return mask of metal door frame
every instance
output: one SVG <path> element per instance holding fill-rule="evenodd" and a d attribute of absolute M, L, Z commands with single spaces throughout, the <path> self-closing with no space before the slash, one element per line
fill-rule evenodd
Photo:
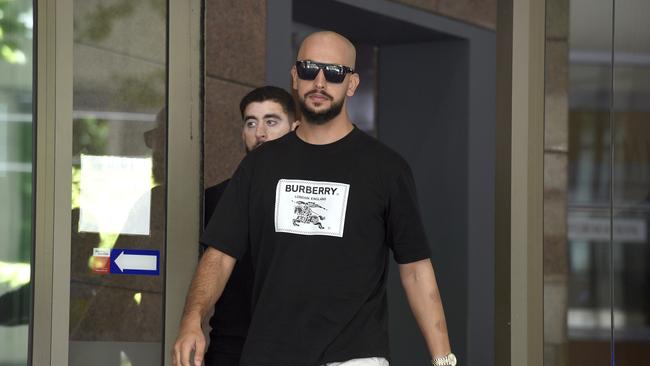
<path fill-rule="evenodd" d="M 497 135 L 495 201 L 496 205 L 495 246 L 495 365 L 503 366 L 516 365 L 543 366 L 543 174 L 544 120 L 545 0 L 497 0 Z"/>
<path fill-rule="evenodd" d="M 71 203 L 73 56 L 73 0 L 35 0 L 36 23 L 35 48 L 36 111 L 35 198 L 35 236 L 33 282 L 33 326 L 31 355 L 32 365 L 68 365 L 71 227 Z M 165 365 L 170 364 L 168 351 L 176 335 L 186 291 L 197 260 L 197 250 L 187 250 L 188 246 L 196 248 L 200 228 L 202 83 L 201 0 L 168 1 L 167 48 L 168 82 L 167 86 L 168 128 L 167 233 L 166 237 L 165 326 L 164 343 Z"/>

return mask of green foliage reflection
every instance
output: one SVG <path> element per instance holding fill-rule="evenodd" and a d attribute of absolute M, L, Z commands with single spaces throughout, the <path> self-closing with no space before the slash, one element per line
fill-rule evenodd
<path fill-rule="evenodd" d="M 12 64 L 24 64 L 27 60 L 24 50 L 20 49 L 24 46 L 24 41 L 31 36 L 31 24 L 28 24 L 28 19 L 31 19 L 31 2 L 24 1 L 4 0 L 0 0 L 0 60 Z"/>

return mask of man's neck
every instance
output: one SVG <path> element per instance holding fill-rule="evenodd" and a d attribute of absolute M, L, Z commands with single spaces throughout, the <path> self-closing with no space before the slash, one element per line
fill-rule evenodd
<path fill-rule="evenodd" d="M 310 144 L 319 145 L 329 144 L 338 141 L 344 137 L 354 129 L 354 126 L 345 113 L 341 113 L 339 116 L 323 124 L 316 124 L 305 121 L 301 122 L 300 127 L 296 131 L 297 136 L 302 140 Z"/>

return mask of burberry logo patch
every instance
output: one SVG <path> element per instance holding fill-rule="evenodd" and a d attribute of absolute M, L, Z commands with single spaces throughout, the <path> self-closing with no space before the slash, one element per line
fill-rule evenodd
<path fill-rule="evenodd" d="M 349 185 L 342 183 L 293 180 L 281 179 L 278 183 L 276 189 L 275 216 L 275 226 L 276 232 L 284 232 L 305 235 L 324 235 L 341 237 L 343 236 L 349 189 Z"/>

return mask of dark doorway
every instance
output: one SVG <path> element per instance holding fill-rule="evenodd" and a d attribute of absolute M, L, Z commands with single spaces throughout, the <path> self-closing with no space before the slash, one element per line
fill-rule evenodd
<path fill-rule="evenodd" d="M 422 215 L 433 254 L 432 259 L 443 298 L 453 348 L 461 364 L 493 365 L 494 301 L 494 265 L 493 252 L 494 200 L 495 72 L 496 38 L 493 32 L 388 1 L 299 1 L 283 0 L 268 8 L 267 82 L 290 88 L 287 71 L 294 59 L 291 52 L 310 31 L 320 29 L 332 30 L 347 36 L 361 51 L 357 67 L 367 88 L 362 93 L 359 104 L 350 103 L 351 114 L 367 119 L 368 131 L 401 154 L 409 163 L 414 173 Z M 426 364 L 430 357 L 422 337 L 412 316 L 400 283 L 397 266 L 392 264 L 388 287 L 392 365 Z M 292 26 L 286 27 L 287 14 L 291 14 Z"/>

